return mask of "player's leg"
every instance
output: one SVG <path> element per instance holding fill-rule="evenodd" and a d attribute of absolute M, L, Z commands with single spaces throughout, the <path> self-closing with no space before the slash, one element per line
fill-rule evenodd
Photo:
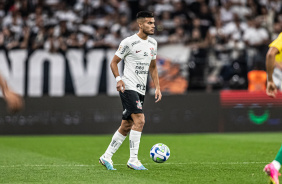
<path fill-rule="evenodd" d="M 138 154 L 140 142 L 142 131 L 145 123 L 145 119 L 144 114 L 132 114 L 131 116 L 133 120 L 133 124 L 132 128 L 130 132 L 129 138 L 130 144 L 130 157 L 129 161 L 131 162 L 139 160 L 138 159 Z"/>
<path fill-rule="evenodd" d="M 279 169 L 280 171 L 282 160 L 282 147 L 281 145 L 280 149 L 277 154 L 275 158 L 275 160 L 274 160 L 270 163 L 265 166 L 264 171 L 268 175 L 270 179 L 270 183 L 275 184 L 279 184 L 279 181 L 278 176 L 280 176 Z"/>
<path fill-rule="evenodd" d="M 120 134 L 124 135 L 122 136 L 127 136 L 131 129 L 133 125 L 133 120 L 129 120 L 131 119 L 127 120 L 122 120 L 121 126 L 120 126 L 118 130 Z"/>
<path fill-rule="evenodd" d="M 125 139 L 131 128 L 133 124 L 133 121 L 131 120 L 122 120 L 121 125 L 118 130 L 117 130 L 113 136 L 111 141 L 105 153 L 100 157 L 99 162 L 103 165 L 109 170 L 115 170 L 113 167 L 112 157 L 113 155 L 119 148 Z"/>
<path fill-rule="evenodd" d="M 282 147 L 281 145 L 280 149 L 277 154 L 274 161 L 275 168 L 278 170 L 280 170 L 282 161 Z"/>
<path fill-rule="evenodd" d="M 130 168 L 138 170 L 145 170 L 146 168 L 142 165 L 138 159 L 138 153 L 141 135 L 142 130 L 145 123 L 145 118 L 142 109 L 144 101 L 144 95 L 142 95 L 132 90 L 125 90 L 124 93 L 120 93 L 121 101 L 122 99 L 123 109 L 123 114 L 122 118 L 125 120 L 133 120 L 133 124 L 131 129 L 130 132 L 129 138 L 130 144 L 130 158 L 127 164 Z"/>
<path fill-rule="evenodd" d="M 122 120 L 121 125 L 118 130 L 117 130 L 113 136 L 111 141 L 104 155 L 106 156 L 104 157 L 111 159 L 113 155 L 119 148 L 121 144 L 122 144 L 130 130 L 133 124 L 133 121 L 131 120 Z"/>
<path fill-rule="evenodd" d="M 130 144 L 130 158 L 127 164 L 129 168 L 131 168 L 137 170 L 147 170 L 141 163 L 138 159 L 138 154 L 141 136 L 142 132 L 145 122 L 145 117 L 143 113 L 139 113 L 137 114 L 131 114 L 131 116 L 133 120 L 133 124 L 132 128 L 130 132 L 129 138 Z"/>

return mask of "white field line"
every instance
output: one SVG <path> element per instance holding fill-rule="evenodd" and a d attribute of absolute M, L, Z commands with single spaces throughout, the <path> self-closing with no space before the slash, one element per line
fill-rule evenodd
<path fill-rule="evenodd" d="M 191 165 L 195 164 L 206 165 L 239 165 L 256 164 L 265 164 L 269 162 L 190 162 L 188 163 L 163 163 L 161 164 L 168 165 Z M 30 164 L 32 165 L 8 165 L 2 166 L 0 164 L 0 168 L 7 168 L 24 167 L 95 167 L 100 166 L 99 164 L 93 165 L 74 164 L 64 165 L 55 165 L 57 164 L 51 165 L 47 165 L 41 164 L 43 165 L 39 165 L 33 164 L 35 165 Z M 152 162 L 153 163 L 145 163 L 142 165 L 150 165 L 157 164 Z M 126 165 L 126 163 L 124 164 L 114 164 L 115 166 L 118 165 Z"/>

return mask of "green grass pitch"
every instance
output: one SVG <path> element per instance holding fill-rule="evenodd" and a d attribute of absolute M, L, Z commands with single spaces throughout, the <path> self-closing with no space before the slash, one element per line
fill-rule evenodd
<path fill-rule="evenodd" d="M 103 154 L 109 143 L 112 135 L 92 136 L 0 136 L 0 183 L 56 183 L 60 184 L 65 183 L 131 183 L 135 184 L 144 183 L 152 184 L 165 183 L 176 183 L 201 184 L 205 183 L 228 184 L 266 184 L 268 180 L 264 173 L 262 172 L 264 165 L 273 160 L 282 143 L 282 134 L 280 133 L 208 134 L 196 134 L 150 135 L 143 133 L 139 153 L 139 158 L 142 162 L 149 170 L 145 171 L 137 171 L 126 168 L 126 164 L 129 157 L 129 148 L 128 137 L 113 158 L 116 171 L 109 171 L 98 163 L 99 157 Z M 150 148 L 157 143 L 163 143 L 169 146 L 171 153 L 170 158 L 164 163 L 159 164 L 152 161 L 149 155 Z"/>

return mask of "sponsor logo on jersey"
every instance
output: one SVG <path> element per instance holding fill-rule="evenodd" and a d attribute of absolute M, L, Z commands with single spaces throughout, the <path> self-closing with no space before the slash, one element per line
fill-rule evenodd
<path fill-rule="evenodd" d="M 137 102 L 136 100 L 137 106 L 138 109 L 142 109 L 142 105 L 139 99 Z"/>
<path fill-rule="evenodd" d="M 144 66 L 135 66 L 135 69 L 138 70 L 144 70 Z"/>
<path fill-rule="evenodd" d="M 146 85 L 138 84 L 137 83 L 136 88 L 137 88 L 144 91 L 145 89 L 146 91 Z"/>
<path fill-rule="evenodd" d="M 141 42 L 140 39 L 139 41 L 135 41 L 132 43 L 130 44 L 133 46 Z"/>
<path fill-rule="evenodd" d="M 138 75 L 144 74 L 146 75 L 150 72 L 148 71 L 141 71 L 135 70 L 135 73 Z"/>
<path fill-rule="evenodd" d="M 154 48 L 150 48 L 150 55 L 153 56 L 154 56 Z"/>
<path fill-rule="evenodd" d="M 125 53 L 127 49 L 129 49 L 128 45 L 127 47 L 126 45 L 122 50 L 120 54 L 124 54 Z"/>
<path fill-rule="evenodd" d="M 142 50 L 137 51 L 136 49 L 136 53 L 138 53 Z"/>

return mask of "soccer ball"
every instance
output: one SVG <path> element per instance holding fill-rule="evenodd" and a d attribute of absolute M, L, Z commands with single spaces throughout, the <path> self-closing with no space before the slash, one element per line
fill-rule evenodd
<path fill-rule="evenodd" d="M 166 145 L 162 143 L 157 143 L 159 144 L 155 144 L 151 149 L 150 152 L 150 156 L 154 162 L 161 163 L 165 162 L 170 156 L 170 149 Z"/>

